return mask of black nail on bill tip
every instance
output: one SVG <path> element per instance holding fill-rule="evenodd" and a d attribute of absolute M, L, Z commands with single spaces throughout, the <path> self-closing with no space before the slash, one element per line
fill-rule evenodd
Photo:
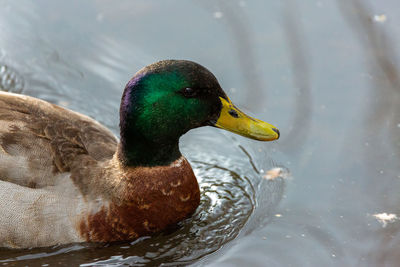
<path fill-rule="evenodd" d="M 280 137 L 280 133 L 278 129 L 274 128 L 271 129 L 278 134 L 278 139 Z"/>

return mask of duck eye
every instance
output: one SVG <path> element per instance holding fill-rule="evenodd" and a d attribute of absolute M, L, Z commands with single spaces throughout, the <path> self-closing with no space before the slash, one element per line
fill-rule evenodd
<path fill-rule="evenodd" d="M 193 89 L 194 88 L 186 87 L 188 88 L 183 88 L 181 91 L 181 92 L 184 96 L 188 98 L 195 97 L 197 94 L 197 90 Z"/>

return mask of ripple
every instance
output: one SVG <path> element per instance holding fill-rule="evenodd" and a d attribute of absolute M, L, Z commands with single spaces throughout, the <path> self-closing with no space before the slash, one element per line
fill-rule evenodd
<path fill-rule="evenodd" d="M 4 64 L 0 64 L 0 90 L 10 92 L 17 93 L 21 93 L 24 87 L 24 81 L 22 77 L 17 71 L 10 67 Z"/>

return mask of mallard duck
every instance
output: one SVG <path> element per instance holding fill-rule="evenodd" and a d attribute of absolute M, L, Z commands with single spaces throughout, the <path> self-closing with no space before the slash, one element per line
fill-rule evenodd
<path fill-rule="evenodd" d="M 279 131 L 270 124 L 247 116 L 232 104 L 212 73 L 198 63 L 182 60 L 165 60 L 150 65 L 137 72 L 127 84 L 123 93 L 120 108 L 120 141 L 101 124 L 86 116 L 29 96 L 0 92 L 0 247 L 24 248 L 49 246 L 77 242 L 106 242 L 131 240 L 160 231 L 190 216 L 198 208 L 200 197 L 198 183 L 189 163 L 179 150 L 179 138 L 189 130 L 203 126 L 215 126 L 256 140 L 267 141 L 279 138 Z"/>

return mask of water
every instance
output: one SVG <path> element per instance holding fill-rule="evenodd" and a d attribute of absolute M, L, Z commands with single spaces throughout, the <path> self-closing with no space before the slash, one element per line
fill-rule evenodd
<path fill-rule="evenodd" d="M 181 149 L 193 166 L 202 190 L 201 205 L 194 216 L 167 232 L 132 242 L 107 245 L 73 244 L 60 247 L 24 250 L 0 250 L 0 264 L 43 265 L 106 265 L 171 265 L 184 264 L 224 266 L 397 266 L 399 261 L 400 237 L 400 221 L 392 216 L 400 216 L 400 132 L 399 23 L 400 5 L 394 0 L 381 2 L 348 0 L 266 2 L 262 1 L 159 1 L 137 0 L 110 4 L 106 1 L 0 1 L 0 89 L 32 95 L 89 115 L 118 133 L 118 108 L 123 86 L 138 69 L 160 59 L 174 58 L 194 60 L 208 67 L 217 77 L 231 99 L 243 109 L 277 126 L 281 132 L 281 139 L 273 143 L 260 143 L 211 128 L 195 129 L 181 139 Z M 265 179 L 268 170 L 279 167 L 285 171 L 285 176 Z M 379 221 L 385 213 L 394 220 Z"/>

